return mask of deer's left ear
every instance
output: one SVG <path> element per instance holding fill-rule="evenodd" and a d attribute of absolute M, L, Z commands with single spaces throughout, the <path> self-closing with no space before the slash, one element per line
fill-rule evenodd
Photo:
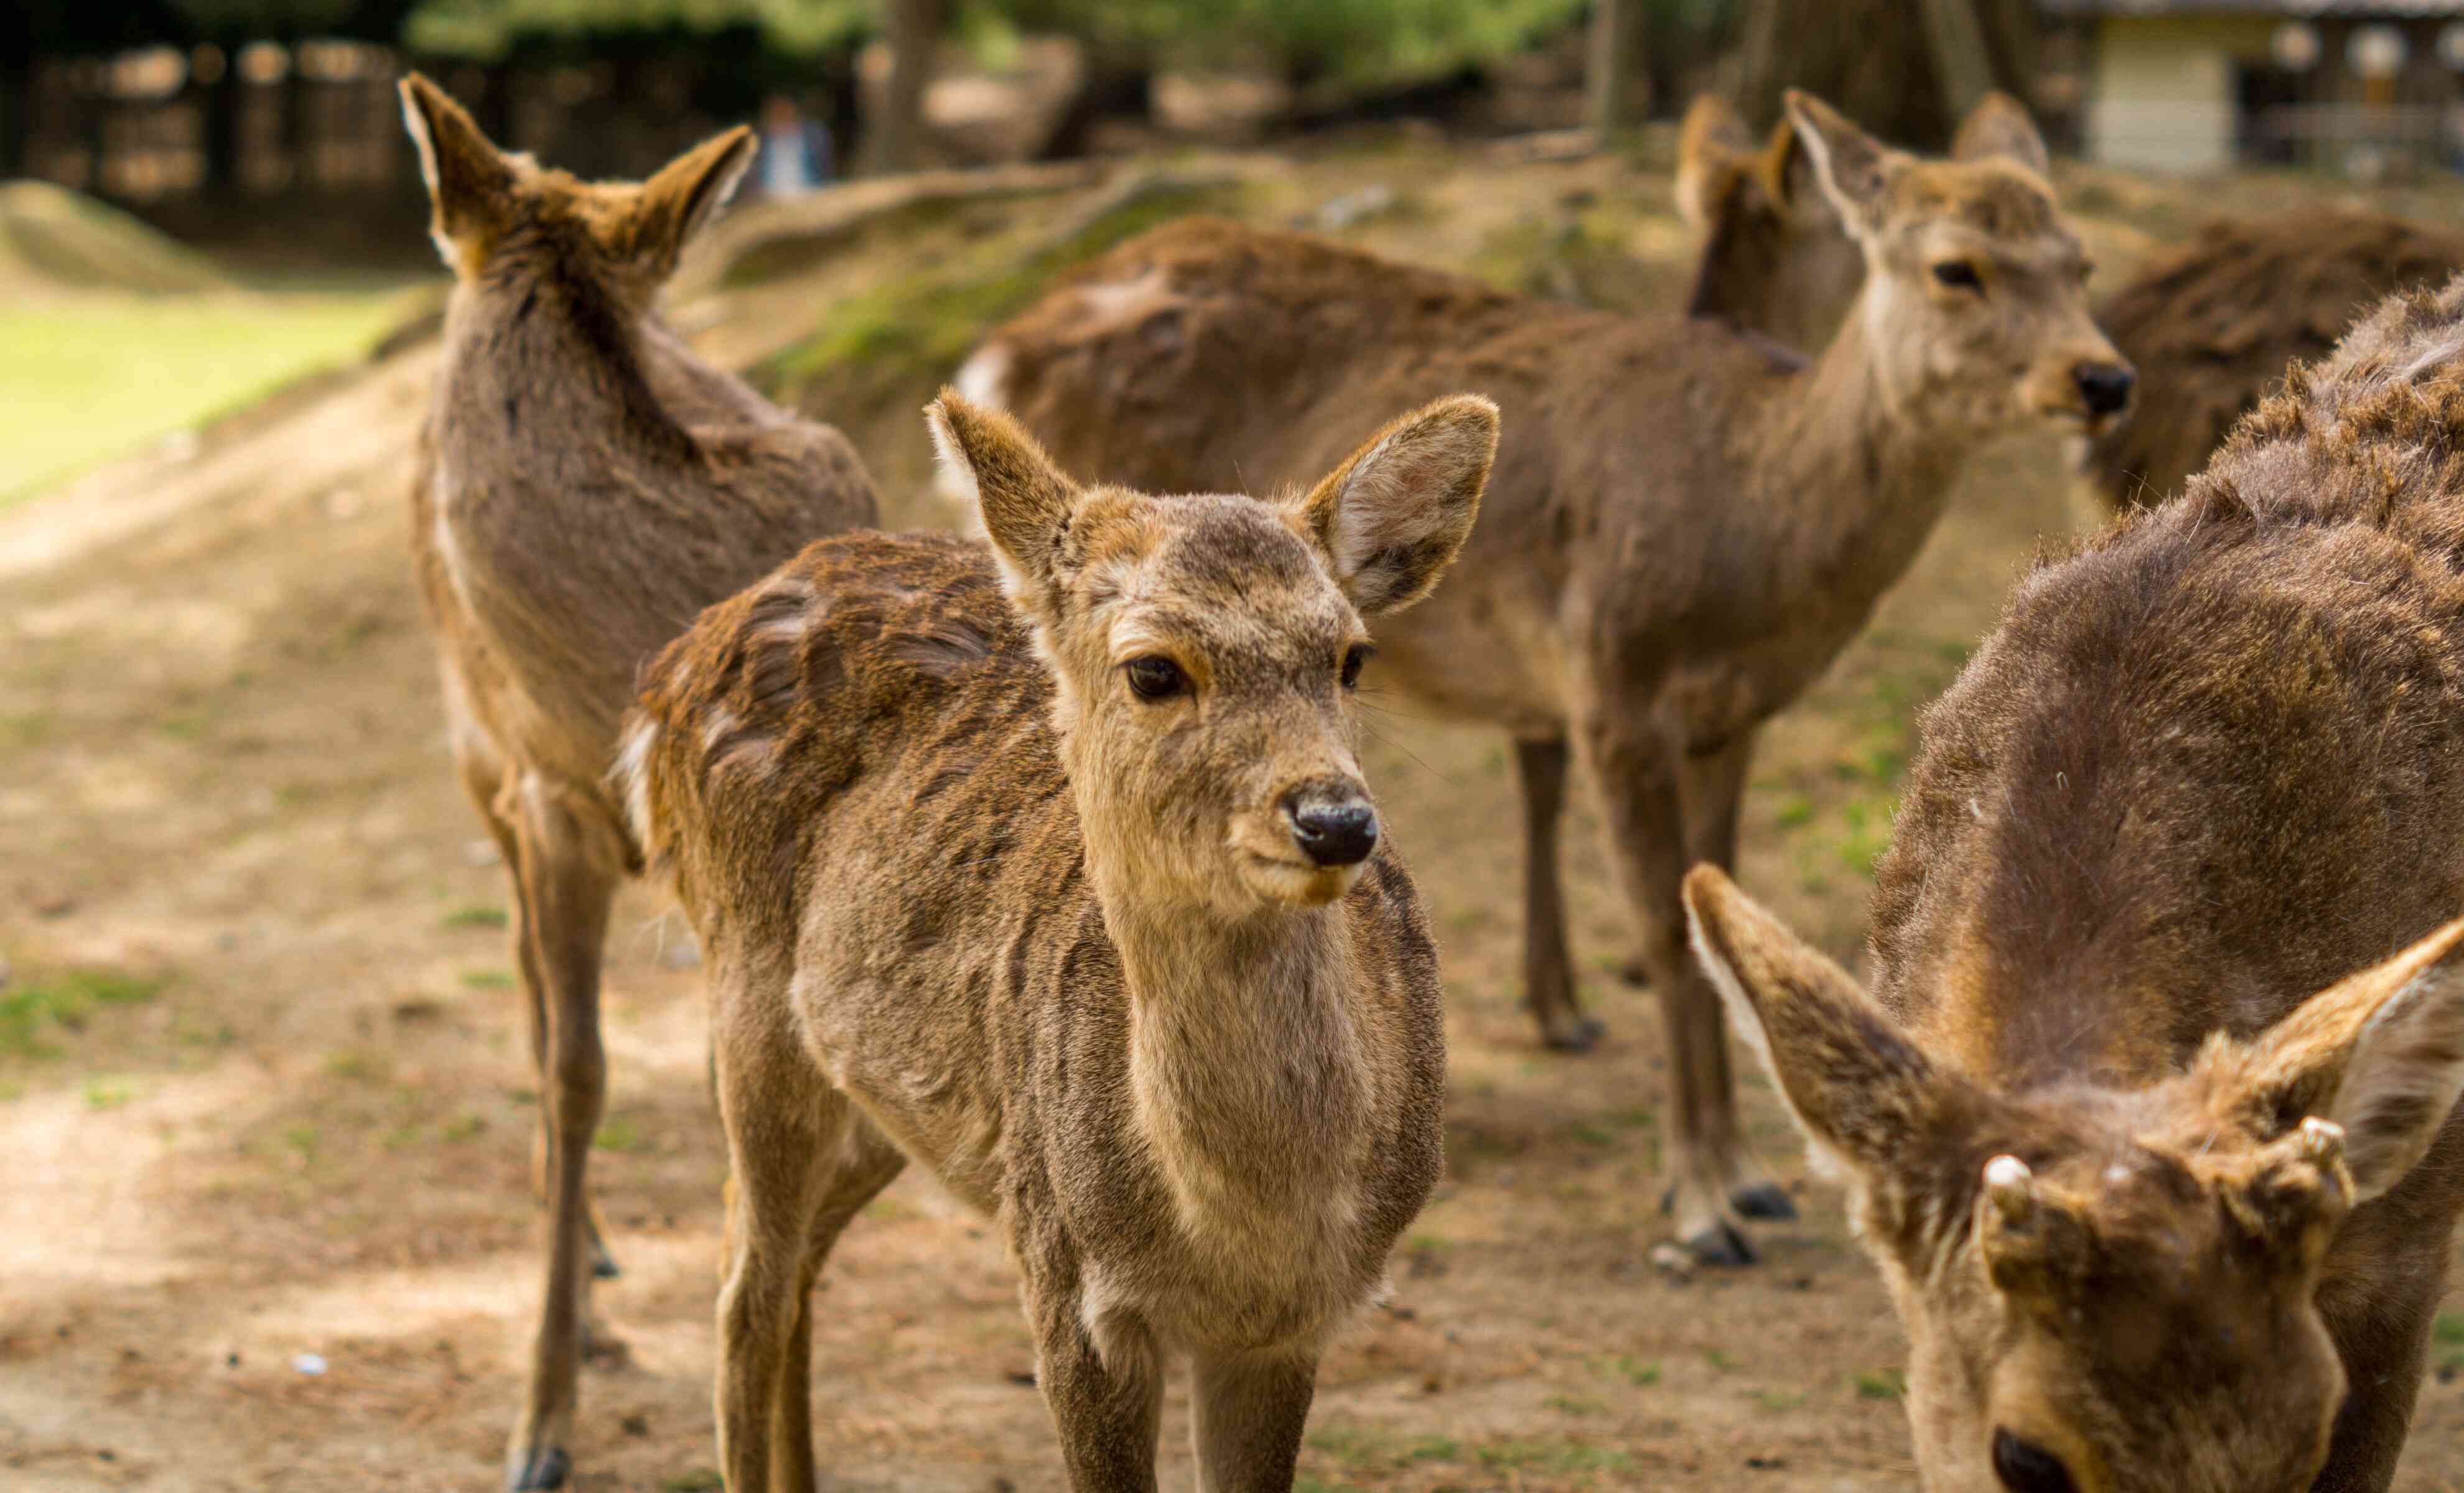
<path fill-rule="evenodd" d="M 2218 1043 L 2201 1055 L 2198 1076 L 2218 1088 L 2221 1107 L 2264 1136 L 2287 1135 L 2312 1116 L 2341 1125 L 2358 1202 L 2388 1191 L 2424 1157 L 2464 1091 L 2464 918 L 2442 927 L 2392 957 L 2330 986 L 2247 1043 Z"/>
<path fill-rule="evenodd" d="M 2050 150 L 2023 104 L 2010 94 L 1995 89 L 1983 97 L 1958 127 L 1950 152 L 1952 160 L 1968 161 L 1996 157 L 2015 162 L 2040 177 L 2050 177 Z"/>
<path fill-rule="evenodd" d="M 1472 528 L 1498 441 L 1499 415 L 1491 400 L 1463 393 L 1443 398 L 1392 422 L 1302 498 L 1291 512 L 1296 524 L 1329 560 L 1339 586 L 1364 617 L 1397 610 L 1425 596 L 1458 553 Z"/>

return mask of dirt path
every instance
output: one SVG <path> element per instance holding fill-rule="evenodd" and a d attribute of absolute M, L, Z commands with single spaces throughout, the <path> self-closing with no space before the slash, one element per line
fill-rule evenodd
<path fill-rule="evenodd" d="M 427 365 L 416 351 L 195 454 L 131 464 L 0 522 L 0 1484 L 12 1489 L 492 1489 L 535 1289 L 527 1155 L 534 1114 L 500 928 L 504 893 L 447 771 L 430 659 L 403 560 L 400 480 Z M 1514 810 L 1502 742 L 1390 715 L 1370 768 L 1429 898 L 1445 950 L 1454 1056 L 1447 1183 L 1397 1257 L 1394 1304 L 1369 1317 L 1329 1364 L 1303 1467 L 1307 1487 L 1881 1489 L 1910 1484 L 1891 1310 L 1757 1080 L 1748 1109 L 1763 1151 L 1797 1187 L 1806 1220 L 1763 1232 L 1764 1268 L 1677 1283 L 1653 1271 L 1661 1065 L 1646 999 L 1608 976 L 1627 939 L 1588 825 L 1571 837 L 1578 948 L 1613 1038 L 1586 1060 L 1543 1057 L 1515 1003 Z M 625 1271 L 598 1299 L 626 1350 L 589 1373 L 577 1448 L 581 1489 L 713 1488 L 708 1394 L 721 1152 L 704 1093 L 702 1006 L 674 925 L 639 895 L 623 903 L 606 982 L 613 1094 L 594 1171 Z M 850 1487 L 1051 1489 L 1061 1481 L 1006 1264 L 983 1230 L 913 1177 L 885 1195 L 841 1247 L 818 1318 L 816 1422 L 827 1464 Z M 1747 818 L 1745 879 L 1844 956 L 1853 953 L 1913 708 L 1947 681 L 2040 531 L 2062 521 L 2045 448 L 2022 448 L 1983 472 L 1864 640 L 1767 740 Z M 2430 1491 L 2464 1481 L 2464 1385 L 2431 1382 L 2400 1487 Z M 1189 1485 L 1179 1397 L 1166 1430 L 1168 1483 Z"/>

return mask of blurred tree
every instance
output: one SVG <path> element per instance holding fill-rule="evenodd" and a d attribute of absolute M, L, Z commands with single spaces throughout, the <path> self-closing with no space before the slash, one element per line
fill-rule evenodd
<path fill-rule="evenodd" d="M 1649 64 L 1649 6 L 1645 0 L 1595 0 L 1586 78 L 1590 121 L 1602 139 L 1645 121 L 1653 100 Z"/>
<path fill-rule="evenodd" d="M 944 0 L 887 0 L 887 41 L 892 57 L 880 126 L 873 131 L 869 165 L 874 171 L 911 171 L 923 164 L 926 130 L 924 113 L 925 91 L 932 74 L 934 55 L 941 36 L 945 13 Z"/>
<path fill-rule="evenodd" d="M 1750 118 L 1774 118 L 1783 90 L 1795 86 L 1818 94 L 1885 139 L 1911 147 L 1937 149 L 1946 144 L 1957 121 L 1986 89 L 1998 86 L 2029 99 L 2037 22 L 2032 6 L 1996 0 L 1742 0 L 1743 105 Z"/>

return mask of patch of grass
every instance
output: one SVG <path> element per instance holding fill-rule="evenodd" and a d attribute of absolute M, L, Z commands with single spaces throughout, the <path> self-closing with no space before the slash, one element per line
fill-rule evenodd
<path fill-rule="evenodd" d="M 724 1487 L 724 1481 L 718 1472 L 708 1468 L 698 1468 L 662 1479 L 659 1485 L 663 1493 L 716 1493 Z"/>
<path fill-rule="evenodd" d="M 203 736 L 206 730 L 206 723 L 202 716 L 191 714 L 183 714 L 165 717 L 159 724 L 164 734 L 179 740 L 194 740 Z"/>
<path fill-rule="evenodd" d="M 2464 1315 L 2451 1312 L 2439 1312 L 2434 1319 L 2432 1328 L 2432 1341 L 2442 1346 L 2464 1346 Z"/>
<path fill-rule="evenodd" d="M 838 374 L 859 377 L 878 395 L 941 378 L 972 350 L 986 329 L 1025 308 L 1060 275 L 1168 219 L 1230 204 L 1234 194 L 1229 187 L 1161 182 L 1090 216 L 1065 237 L 1023 255 L 1014 237 L 991 242 L 965 255 L 955 268 L 928 270 L 898 278 L 836 307 L 823 332 L 776 355 L 757 371 L 756 383 L 781 398 Z"/>
<path fill-rule="evenodd" d="M 30 748 L 40 744 L 49 736 L 53 723 L 53 716 L 40 713 L 0 715 L 0 745 Z"/>
<path fill-rule="evenodd" d="M 351 1081 L 364 1081 L 378 1077 L 382 1065 L 374 1055 L 356 1049 L 342 1049 L 328 1055 L 323 1065 L 324 1070 L 329 1076 Z"/>
<path fill-rule="evenodd" d="M 135 1090 L 128 1085 L 108 1083 L 98 1080 L 86 1084 L 83 1092 L 83 1100 L 89 1109 L 107 1110 L 124 1106 L 135 1097 Z"/>
<path fill-rule="evenodd" d="M 176 430 L 189 428 L 307 373 L 358 357 L 400 314 L 400 297 L 388 290 L 363 294 L 64 297 L 0 308 L 0 406 L 11 412 L 0 433 L 0 507 Z"/>
<path fill-rule="evenodd" d="M 1624 1452 L 1566 1439 L 1545 1438 L 1514 1438 L 1481 1443 L 1473 1449 L 1478 1463 L 1495 1469 L 1510 1469 L 1562 1476 L 1596 1472 L 1624 1470 L 1631 1466 L 1631 1458 Z"/>
<path fill-rule="evenodd" d="M 1438 1435 L 1408 1437 L 1387 1428 L 1338 1423 L 1323 1426 L 1308 1435 L 1307 1445 L 1351 1470 L 1365 1473 L 1397 1471 L 1419 1463 L 1459 1461 L 1463 1453 L 1462 1443 L 1454 1438 Z"/>
<path fill-rule="evenodd" d="M 33 978 L 0 990 L 0 1053 L 35 1060 L 56 1056 L 59 1050 L 48 1038 L 58 1031 L 78 1032 L 95 1008 L 145 1003 L 160 994 L 161 982 L 104 968 L 72 968 L 46 978 Z"/>
<path fill-rule="evenodd" d="M 458 977 L 462 986 L 472 989 L 497 989 L 510 988 L 515 982 L 512 973 L 501 968 L 465 970 Z"/>
<path fill-rule="evenodd" d="M 1803 1405 L 1808 1395 L 1802 1392 L 1776 1390 L 1764 1390 L 1756 1393 L 1755 1397 L 1757 1402 L 1764 1410 L 1774 1413 L 1782 1413 L 1795 1409 Z"/>
<path fill-rule="evenodd" d="M 321 1131 L 319 1126 L 307 1123 L 298 1123 L 286 1127 L 282 1134 L 282 1142 L 285 1148 L 304 1159 L 313 1159 L 321 1144 Z"/>
<path fill-rule="evenodd" d="M 1716 1372 L 1725 1373 L 1733 1371 L 1737 1366 L 1733 1357 L 1724 1350 L 1716 1349 L 1708 1349 L 1703 1353 L 1705 1363 Z"/>
<path fill-rule="evenodd" d="M 1895 1369 L 1859 1372 L 1852 1376 L 1853 1385 L 1859 1398 L 1878 1400 L 1898 1400 L 1904 1397 L 1906 1386 L 1904 1372 Z"/>
<path fill-rule="evenodd" d="M 1566 1132 L 1570 1138 L 1579 1144 L 1592 1147 L 1606 1147 L 1614 1144 L 1615 1137 L 1610 1131 L 1598 1125 L 1578 1121 L 1568 1125 Z"/>
<path fill-rule="evenodd" d="M 595 1149 L 623 1153 L 636 1153 L 649 1151 L 651 1140 L 628 1116 L 617 1115 L 606 1118 L 594 1138 Z"/>
<path fill-rule="evenodd" d="M 447 1123 L 440 1131 L 440 1138 L 449 1143 L 462 1143 L 476 1137 L 489 1128 L 484 1117 L 472 1113 L 466 1113 Z"/>
<path fill-rule="evenodd" d="M 1545 1407 L 1572 1416 L 1584 1417 L 1605 1414 L 1608 1407 L 1599 1401 L 1566 1395 L 1551 1395 L 1543 1401 Z"/>
<path fill-rule="evenodd" d="M 1811 822 L 1816 813 L 1813 801 L 1800 793 L 1787 798 L 1778 807 L 1775 817 L 1778 826 L 1784 829 L 1799 827 Z"/>
<path fill-rule="evenodd" d="M 1640 1360 L 1629 1354 L 1618 1353 L 1604 1356 L 1594 1363 L 1596 1372 L 1621 1378 L 1631 1385 L 1646 1387 L 1659 1383 L 1661 1373 L 1660 1362 Z"/>
<path fill-rule="evenodd" d="M 509 914 L 504 908 L 489 905 L 470 905 L 451 910 L 443 917 L 443 926 L 450 929 L 470 929 L 473 928 L 501 929 L 509 925 Z"/>

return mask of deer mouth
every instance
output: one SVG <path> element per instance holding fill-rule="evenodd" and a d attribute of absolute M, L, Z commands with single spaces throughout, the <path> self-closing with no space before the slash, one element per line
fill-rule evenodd
<path fill-rule="evenodd" d="M 1322 907 L 1338 899 L 1348 892 L 1360 872 L 1360 865 L 1321 867 L 1295 856 L 1287 858 L 1245 849 L 1242 850 L 1243 880 L 1268 900 L 1286 902 L 1304 907 Z"/>

